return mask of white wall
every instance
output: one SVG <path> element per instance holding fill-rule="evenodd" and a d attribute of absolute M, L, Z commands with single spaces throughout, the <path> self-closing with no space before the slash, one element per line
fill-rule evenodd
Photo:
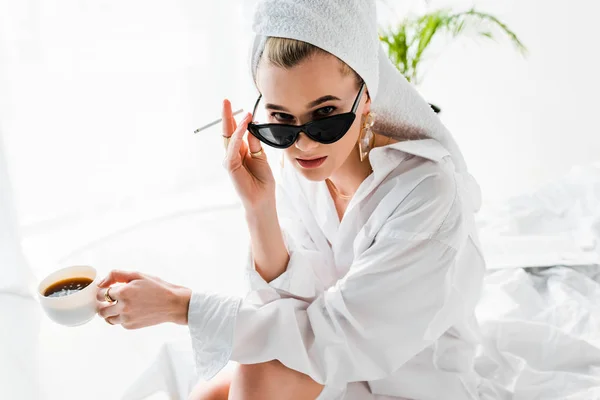
<path fill-rule="evenodd" d="M 464 152 L 472 172 L 480 182 L 487 201 L 528 190 L 558 174 L 565 172 L 574 165 L 600 161 L 600 131 L 596 117 L 600 109 L 600 43 L 600 34 L 595 26 L 600 9 L 600 3 L 586 0 L 562 1 L 507 0 L 503 1 L 486 0 L 475 2 L 477 9 L 495 14 L 518 34 L 529 50 L 529 55 L 525 60 L 515 52 L 505 39 L 498 43 L 467 39 L 455 41 L 434 63 L 428 65 L 428 72 L 420 88 L 428 100 L 442 107 L 442 118 L 456 137 Z M 466 9 L 474 3 L 466 0 L 432 0 L 429 7 L 434 8 L 450 6 Z M 412 8 L 425 3 L 413 1 Z"/>
<path fill-rule="evenodd" d="M 232 97 L 236 107 L 250 107 L 255 99 L 242 98 L 249 90 L 245 43 L 237 22 L 237 0 L 229 0 L 230 6 L 217 5 L 210 14 L 193 2 L 182 2 L 175 6 L 147 7 L 143 17 L 137 13 L 140 2 L 123 5 L 118 12 L 97 2 L 78 7 L 58 1 L 35 3 L 1 2 L 0 20 L 7 46 L 3 63 L 9 78 L 3 103 L 2 125 L 21 223 L 27 226 L 53 217 L 78 215 L 121 206 L 126 202 L 147 201 L 166 193 L 206 188 L 206 184 L 225 181 L 220 165 L 221 153 L 206 151 L 219 145 L 218 128 L 200 137 L 191 136 L 192 129 L 218 116 L 221 97 Z M 531 51 L 525 61 L 506 42 L 477 44 L 467 39 L 454 42 L 430 68 L 420 89 L 428 100 L 442 106 L 442 117 L 463 148 L 473 174 L 479 179 L 487 200 L 523 191 L 575 165 L 600 158 L 600 133 L 593 120 L 600 80 L 595 74 L 600 68 L 594 49 L 594 19 L 600 9 L 596 2 L 577 0 L 571 2 L 520 0 L 478 1 L 478 8 L 496 14 L 518 33 Z M 472 4 L 465 0 L 432 0 L 430 8 L 450 5 L 468 7 Z M 424 6 L 425 0 L 386 0 L 404 8 Z M 209 30 L 220 34 L 209 41 L 203 30 L 210 24 L 219 26 Z M 69 159 L 57 156 L 72 147 Z"/>
<path fill-rule="evenodd" d="M 6 160 L 13 184 L 17 210 L 26 236 L 30 233 L 29 228 L 41 222 L 57 223 L 76 220 L 133 204 L 137 206 L 169 194 L 204 188 L 215 182 L 226 181 L 221 167 L 222 153 L 206 149 L 221 149 L 219 129 L 193 136 L 193 130 L 219 116 L 221 101 L 226 95 L 235 100 L 236 107 L 242 106 L 238 97 L 240 77 L 246 78 L 245 51 L 239 51 L 238 0 L 222 0 L 218 2 L 181 1 L 173 3 L 136 0 L 118 4 L 110 1 L 65 2 L 60 0 L 17 2 L 0 0 L 0 81 L 0 122 L 5 141 Z"/>

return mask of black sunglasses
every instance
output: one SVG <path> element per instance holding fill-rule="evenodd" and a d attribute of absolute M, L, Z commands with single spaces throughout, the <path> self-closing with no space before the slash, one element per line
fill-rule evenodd
<path fill-rule="evenodd" d="M 347 132 L 354 122 L 356 115 L 356 111 L 365 89 L 365 84 L 363 83 L 354 102 L 352 109 L 350 112 L 327 117 L 309 122 L 303 125 L 275 124 L 259 124 L 249 123 L 248 127 L 248 131 L 264 143 L 270 146 L 281 149 L 287 148 L 294 144 L 299 136 L 300 132 L 304 132 L 309 138 L 320 143 L 327 144 L 333 143 L 341 139 Z M 254 116 L 259 103 L 262 97 L 262 93 L 256 102 L 252 115 Z"/>

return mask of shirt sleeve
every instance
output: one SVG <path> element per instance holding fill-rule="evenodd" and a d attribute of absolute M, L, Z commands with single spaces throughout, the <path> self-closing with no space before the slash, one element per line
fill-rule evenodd
<path fill-rule="evenodd" d="M 434 342 L 453 325 L 472 312 L 472 291 L 479 291 L 481 282 L 469 279 L 470 275 L 480 275 L 483 262 L 475 251 L 468 250 L 470 244 L 453 175 L 443 173 L 424 179 L 414 188 L 379 231 L 370 248 L 356 258 L 347 275 L 322 293 L 312 302 L 296 298 L 284 298 L 261 305 L 240 301 L 236 313 L 230 320 L 233 332 L 229 347 L 223 346 L 222 354 L 229 353 L 231 359 L 244 364 L 260 363 L 276 359 L 288 367 L 308 375 L 317 382 L 327 386 L 342 387 L 349 382 L 383 379 Z M 198 313 L 199 322 L 190 317 L 190 323 L 209 326 L 211 320 L 221 321 L 223 316 L 216 312 L 220 298 L 209 296 L 201 306 L 209 312 Z M 215 337 L 213 333 L 203 333 L 207 337 Z"/>
<path fill-rule="evenodd" d="M 277 192 L 278 218 L 290 258 L 285 271 L 275 279 L 267 283 L 256 270 L 254 261 L 251 251 L 249 252 L 246 270 L 247 280 L 250 286 L 249 300 L 262 304 L 282 298 L 291 297 L 301 298 L 307 300 L 313 300 L 329 286 L 334 283 L 334 277 L 328 275 L 329 268 L 324 268 L 324 264 L 331 262 L 323 253 L 319 251 L 300 216 L 292 198 L 284 187 L 279 184 Z"/>

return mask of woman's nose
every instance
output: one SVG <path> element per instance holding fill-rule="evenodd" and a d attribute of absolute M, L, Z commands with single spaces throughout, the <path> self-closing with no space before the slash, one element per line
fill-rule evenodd
<path fill-rule="evenodd" d="M 319 143 L 311 139 L 305 134 L 301 132 L 298 139 L 295 143 L 295 147 L 299 150 L 303 152 L 309 152 L 313 150 L 317 147 L 318 147 Z"/>

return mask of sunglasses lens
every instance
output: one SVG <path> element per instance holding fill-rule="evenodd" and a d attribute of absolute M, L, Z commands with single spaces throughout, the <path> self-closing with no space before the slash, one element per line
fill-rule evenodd
<path fill-rule="evenodd" d="M 325 144 L 331 144 L 341 139 L 347 132 L 354 121 L 355 117 L 354 113 L 346 113 L 306 123 L 305 127 L 274 124 L 268 124 L 260 125 L 250 124 L 247 129 L 255 136 L 264 143 L 273 147 L 282 149 L 287 148 L 294 144 L 300 132 L 303 131 L 313 140 Z"/>
<path fill-rule="evenodd" d="M 253 127 L 249 125 L 249 129 L 255 136 L 268 145 L 278 148 L 286 148 L 292 145 L 295 141 L 296 137 L 296 133 L 292 127 L 274 125 L 261 125 Z"/>
<path fill-rule="evenodd" d="M 348 131 L 354 121 L 355 115 L 351 113 L 347 113 L 325 118 L 321 120 L 317 120 L 307 124 L 306 129 L 308 136 L 312 138 L 312 139 L 321 143 L 328 144 L 333 143 L 341 139 Z"/>

